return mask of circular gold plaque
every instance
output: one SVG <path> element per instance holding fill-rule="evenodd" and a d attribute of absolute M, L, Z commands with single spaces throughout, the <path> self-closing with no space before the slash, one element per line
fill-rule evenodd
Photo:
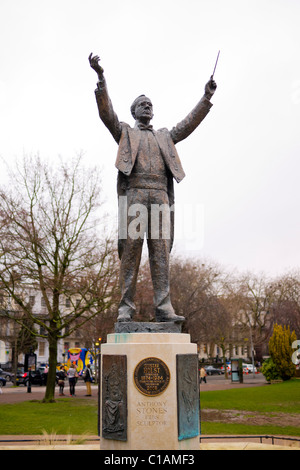
<path fill-rule="evenodd" d="M 170 380 L 170 372 L 167 365 L 160 359 L 155 357 L 149 357 L 151 358 L 146 358 L 139 362 L 134 371 L 134 382 L 138 390 L 143 394 L 147 396 L 155 396 L 159 395 L 166 389 L 169 384 Z"/>

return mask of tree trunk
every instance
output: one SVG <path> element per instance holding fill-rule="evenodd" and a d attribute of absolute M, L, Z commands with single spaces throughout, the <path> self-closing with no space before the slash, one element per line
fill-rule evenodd
<path fill-rule="evenodd" d="M 224 345 L 221 345 L 222 354 L 223 358 L 223 362 L 225 374 L 225 379 L 228 379 L 228 375 L 226 359 L 226 347 L 225 349 Z"/>
<path fill-rule="evenodd" d="M 12 348 L 12 371 L 14 375 L 14 380 L 13 382 L 16 387 L 17 383 L 17 378 L 18 360 L 17 341 L 16 337 L 15 336 L 14 344 Z"/>
<path fill-rule="evenodd" d="M 56 377 L 57 355 L 57 337 L 49 334 L 49 369 L 47 378 L 47 382 L 45 396 L 42 402 L 50 403 L 55 401 L 55 393 Z"/>

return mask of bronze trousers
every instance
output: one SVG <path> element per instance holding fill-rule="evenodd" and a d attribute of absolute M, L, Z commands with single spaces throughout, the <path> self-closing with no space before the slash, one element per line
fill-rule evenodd
<path fill-rule="evenodd" d="M 121 260 L 120 277 L 121 299 L 119 306 L 119 321 L 130 321 L 136 310 L 134 299 L 138 274 L 142 253 L 144 239 L 146 236 L 148 248 L 150 268 L 154 292 L 154 302 L 156 318 L 159 322 L 159 318 L 167 314 L 173 314 L 174 312 L 170 299 L 169 268 L 170 240 L 170 213 L 168 193 L 164 190 L 148 189 L 142 189 L 132 188 L 127 191 L 127 229 L 127 238 L 123 240 L 123 247 Z"/>

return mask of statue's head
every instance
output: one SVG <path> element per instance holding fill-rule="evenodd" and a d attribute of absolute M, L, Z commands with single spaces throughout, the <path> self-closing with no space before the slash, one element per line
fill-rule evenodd
<path fill-rule="evenodd" d="M 153 117 L 153 108 L 151 100 L 144 95 L 141 95 L 135 99 L 131 106 L 131 113 L 134 118 L 135 119 L 139 121 L 150 121 Z"/>

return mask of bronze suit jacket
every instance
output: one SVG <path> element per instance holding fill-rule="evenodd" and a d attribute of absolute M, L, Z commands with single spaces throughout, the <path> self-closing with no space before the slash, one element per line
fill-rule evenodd
<path fill-rule="evenodd" d="M 109 130 L 119 146 L 116 161 L 116 166 L 119 171 L 118 176 L 118 195 L 125 195 L 127 186 L 126 179 L 131 173 L 135 163 L 140 143 L 140 130 L 130 127 L 127 123 L 120 122 L 113 108 L 108 92 L 105 79 L 98 82 L 98 87 L 95 91 L 96 99 L 100 118 Z M 168 187 L 169 203 L 172 207 L 174 203 L 174 195 L 173 178 L 179 183 L 185 176 L 179 156 L 176 149 L 175 144 L 186 138 L 191 134 L 207 115 L 212 105 L 210 101 L 203 96 L 203 97 L 188 115 L 170 131 L 165 128 L 154 131 L 156 139 L 160 148 L 163 159 L 168 170 Z M 174 225 L 174 211 L 172 211 L 172 230 L 170 251 L 173 243 Z M 119 245 L 119 253 L 121 258 L 121 248 Z"/>

